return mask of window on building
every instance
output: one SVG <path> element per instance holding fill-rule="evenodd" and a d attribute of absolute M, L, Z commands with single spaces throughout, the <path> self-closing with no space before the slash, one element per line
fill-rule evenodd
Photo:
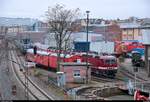
<path fill-rule="evenodd" d="M 74 70 L 74 77 L 79 77 L 80 75 L 80 70 Z"/>
<path fill-rule="evenodd" d="M 142 33 L 139 28 L 138 33 L 139 34 L 137 35 L 142 36 Z"/>

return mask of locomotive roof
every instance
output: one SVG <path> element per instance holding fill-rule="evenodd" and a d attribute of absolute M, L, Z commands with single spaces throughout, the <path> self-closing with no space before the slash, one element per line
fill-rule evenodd
<path fill-rule="evenodd" d="M 77 62 L 63 62 L 59 64 L 62 64 L 60 65 L 67 66 L 87 66 L 87 63 L 85 62 L 75 63 Z M 88 62 L 88 66 L 91 66 L 90 62 L 89 64 Z"/>
<path fill-rule="evenodd" d="M 44 55 L 49 55 L 50 53 L 45 51 L 41 51 L 37 50 L 37 54 Z M 33 49 L 28 49 L 27 52 L 29 53 L 33 53 Z"/>
<path fill-rule="evenodd" d="M 37 50 L 37 54 L 44 55 L 46 55 L 57 56 L 57 53 L 47 52 L 48 51 Z M 60 57 L 64 57 L 65 56 L 65 58 L 68 58 L 72 56 L 72 55 L 67 54 L 66 57 L 65 54 L 60 54 Z M 29 53 L 33 53 L 33 49 L 28 49 L 27 52 Z"/>
<path fill-rule="evenodd" d="M 100 56 L 101 59 L 117 59 L 115 58 L 117 57 L 113 56 L 108 55 L 110 56 L 107 55 L 105 56 Z"/>

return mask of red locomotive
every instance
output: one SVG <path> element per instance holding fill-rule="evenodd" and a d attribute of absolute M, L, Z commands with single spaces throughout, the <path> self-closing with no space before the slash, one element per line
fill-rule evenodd
<path fill-rule="evenodd" d="M 117 73 L 118 66 L 117 65 L 117 58 L 115 56 L 104 54 L 100 55 L 92 54 L 88 54 L 88 61 L 91 65 L 92 63 L 91 70 L 91 74 L 94 75 L 99 76 L 103 76 L 111 78 L 114 78 L 116 73 Z M 85 62 L 86 62 L 87 58 L 86 60 L 86 54 L 81 54 L 82 58 L 82 61 Z"/>
<path fill-rule="evenodd" d="M 143 44 L 138 42 L 115 42 L 115 52 L 118 54 L 126 53 L 130 52 L 135 48 L 144 48 Z"/>
<path fill-rule="evenodd" d="M 145 101 L 149 101 L 150 98 L 148 93 L 141 92 L 140 90 L 136 90 L 134 94 L 134 100 L 140 100 Z"/>
<path fill-rule="evenodd" d="M 61 60 L 64 62 L 76 62 L 80 60 L 82 62 L 86 62 L 86 58 L 88 58 L 88 63 L 92 64 L 91 70 L 92 74 L 102 76 L 114 78 L 117 71 L 117 61 L 116 57 L 110 55 L 100 56 L 93 54 L 88 54 L 88 57 L 84 56 L 86 55 L 78 52 L 72 52 L 71 54 L 71 52 L 67 54 L 61 54 L 60 57 L 61 55 Z M 37 49 L 37 52 L 35 56 L 34 51 L 33 49 L 28 49 L 27 52 L 27 60 L 30 61 L 34 62 L 38 65 L 41 65 L 46 67 L 47 68 L 56 70 L 57 66 L 57 51 L 55 50 L 47 50 Z"/>
<path fill-rule="evenodd" d="M 57 53 L 49 50 L 45 51 L 46 50 L 37 50 L 37 54 L 36 55 L 33 53 L 33 49 L 28 49 L 27 52 L 27 60 L 30 61 L 34 62 L 38 65 L 41 65 L 46 67 L 47 68 L 51 67 L 49 68 L 54 69 L 56 70 L 57 66 Z M 61 54 L 60 56 L 62 61 L 65 62 L 75 62 L 78 60 L 76 59 L 80 59 L 82 58 L 78 55 L 65 54 L 67 55 L 63 54 Z"/>

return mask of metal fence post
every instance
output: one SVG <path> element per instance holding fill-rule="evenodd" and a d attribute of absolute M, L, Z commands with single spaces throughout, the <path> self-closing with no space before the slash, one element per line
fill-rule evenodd
<path fill-rule="evenodd" d="M 142 93 L 144 89 L 144 88 L 143 84 L 145 83 L 140 84 L 142 85 Z"/>

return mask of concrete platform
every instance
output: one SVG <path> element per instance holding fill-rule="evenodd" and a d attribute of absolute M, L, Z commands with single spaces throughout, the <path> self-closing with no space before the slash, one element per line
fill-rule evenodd
<path fill-rule="evenodd" d="M 117 96 L 107 97 L 109 100 L 134 100 L 134 97 L 133 96 L 125 95 L 115 95 Z"/>

